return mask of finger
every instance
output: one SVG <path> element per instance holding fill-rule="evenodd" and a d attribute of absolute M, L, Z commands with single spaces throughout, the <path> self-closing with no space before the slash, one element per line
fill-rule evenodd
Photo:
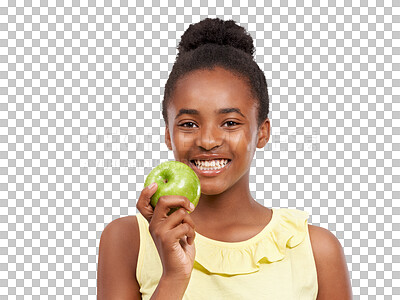
<path fill-rule="evenodd" d="M 190 246 L 191 245 L 194 243 L 195 237 L 195 230 L 193 236 L 187 236 L 187 242 Z"/>
<path fill-rule="evenodd" d="M 182 223 L 186 223 L 194 229 L 195 229 L 195 224 L 193 220 L 189 214 L 184 208 L 180 208 L 172 214 L 166 219 L 165 224 L 167 230 L 170 230 L 176 227 Z"/>
<path fill-rule="evenodd" d="M 195 237 L 195 231 L 193 227 L 192 227 L 187 223 L 183 223 L 169 231 L 170 236 L 175 240 L 179 240 L 178 241 L 185 238 L 185 236 L 187 237 L 187 241 L 190 246 L 193 242 Z"/>
<path fill-rule="evenodd" d="M 157 183 L 153 183 L 143 189 L 136 205 L 137 208 L 141 214 L 145 217 L 148 222 L 150 222 L 154 213 L 154 210 L 150 203 L 151 198 L 153 194 L 157 191 Z"/>
<path fill-rule="evenodd" d="M 167 218 L 167 215 L 171 208 L 181 207 L 187 210 L 188 211 L 192 211 L 194 210 L 194 206 L 186 197 L 177 195 L 168 195 L 166 196 L 161 196 L 158 200 L 158 202 L 154 211 L 154 213 L 153 217 L 157 218 L 158 219 L 163 219 Z"/>

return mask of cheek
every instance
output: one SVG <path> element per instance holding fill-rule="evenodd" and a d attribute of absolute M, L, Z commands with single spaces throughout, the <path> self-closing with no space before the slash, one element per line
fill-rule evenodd
<path fill-rule="evenodd" d="M 240 132 L 236 132 L 226 133 L 225 136 L 225 140 L 228 145 L 229 145 L 230 151 L 235 152 L 239 152 L 248 151 L 249 142 L 248 137 L 249 137 L 248 133 L 242 131 Z"/>
<path fill-rule="evenodd" d="M 187 151 L 191 148 L 193 144 L 194 138 L 192 134 L 183 133 L 178 131 L 175 131 L 173 135 L 172 141 L 174 150 L 176 151 L 183 152 Z"/>
<path fill-rule="evenodd" d="M 257 136 L 252 132 L 250 131 L 245 131 L 247 132 L 242 132 L 237 136 L 235 138 L 235 144 L 237 145 L 237 149 L 243 152 L 245 152 L 252 153 L 256 147 Z"/>

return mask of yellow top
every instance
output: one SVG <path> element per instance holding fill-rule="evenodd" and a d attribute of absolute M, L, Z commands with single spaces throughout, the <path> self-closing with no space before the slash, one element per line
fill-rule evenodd
<path fill-rule="evenodd" d="M 300 210 L 282 208 L 273 210 L 272 219 L 261 232 L 246 241 L 236 242 L 224 242 L 210 239 L 197 233 L 195 238 L 196 254 L 191 278 L 183 299 L 188 300 L 197 299 L 230 299 L 255 299 L 304 300 L 316 299 L 318 289 L 317 274 L 307 226 L 308 213 Z M 150 299 L 157 286 L 162 273 L 162 265 L 156 248 L 148 229 L 148 222 L 139 212 L 137 216 L 140 233 L 140 246 L 136 274 L 142 295 L 142 299 Z"/>

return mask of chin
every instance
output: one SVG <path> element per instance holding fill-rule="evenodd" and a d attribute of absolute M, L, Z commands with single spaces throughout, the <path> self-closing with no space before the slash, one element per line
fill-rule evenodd
<path fill-rule="evenodd" d="M 215 195 L 217 195 L 221 194 L 227 190 L 222 187 L 213 187 L 201 185 L 201 194 L 204 195 L 210 196 Z"/>

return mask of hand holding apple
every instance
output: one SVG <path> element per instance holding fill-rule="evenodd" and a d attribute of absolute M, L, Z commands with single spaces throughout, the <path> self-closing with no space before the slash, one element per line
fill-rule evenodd
<path fill-rule="evenodd" d="M 176 161 L 168 161 L 163 163 L 162 163 L 153 169 L 146 178 L 144 186 L 146 187 L 155 182 L 157 183 L 158 189 L 151 198 L 150 204 L 151 204 L 153 208 L 156 207 L 158 201 L 161 196 L 172 195 L 177 195 L 186 197 L 196 208 L 201 194 L 200 181 L 195 172 L 190 167 L 183 163 Z M 174 208 L 168 213 L 170 214 L 179 208 Z"/>
<path fill-rule="evenodd" d="M 195 236 L 194 223 L 189 213 L 193 211 L 194 207 L 190 207 L 190 204 L 197 205 L 200 195 L 200 183 L 197 176 L 191 168 L 182 163 L 176 162 L 169 162 L 159 165 L 156 169 L 161 166 L 158 172 L 151 172 L 146 180 L 145 187 L 142 191 L 136 206 L 140 213 L 146 218 L 149 223 L 149 230 L 158 252 L 163 266 L 163 273 L 162 277 L 164 280 L 176 282 L 186 287 L 189 281 L 193 267 L 195 255 L 195 247 L 194 240 Z M 194 174 L 195 179 L 190 172 L 186 172 L 188 167 Z M 163 191 L 162 187 L 168 187 Z M 172 213 L 173 208 L 176 212 Z M 155 185 L 151 185 L 154 181 Z M 168 183 L 173 186 L 168 186 Z"/>

